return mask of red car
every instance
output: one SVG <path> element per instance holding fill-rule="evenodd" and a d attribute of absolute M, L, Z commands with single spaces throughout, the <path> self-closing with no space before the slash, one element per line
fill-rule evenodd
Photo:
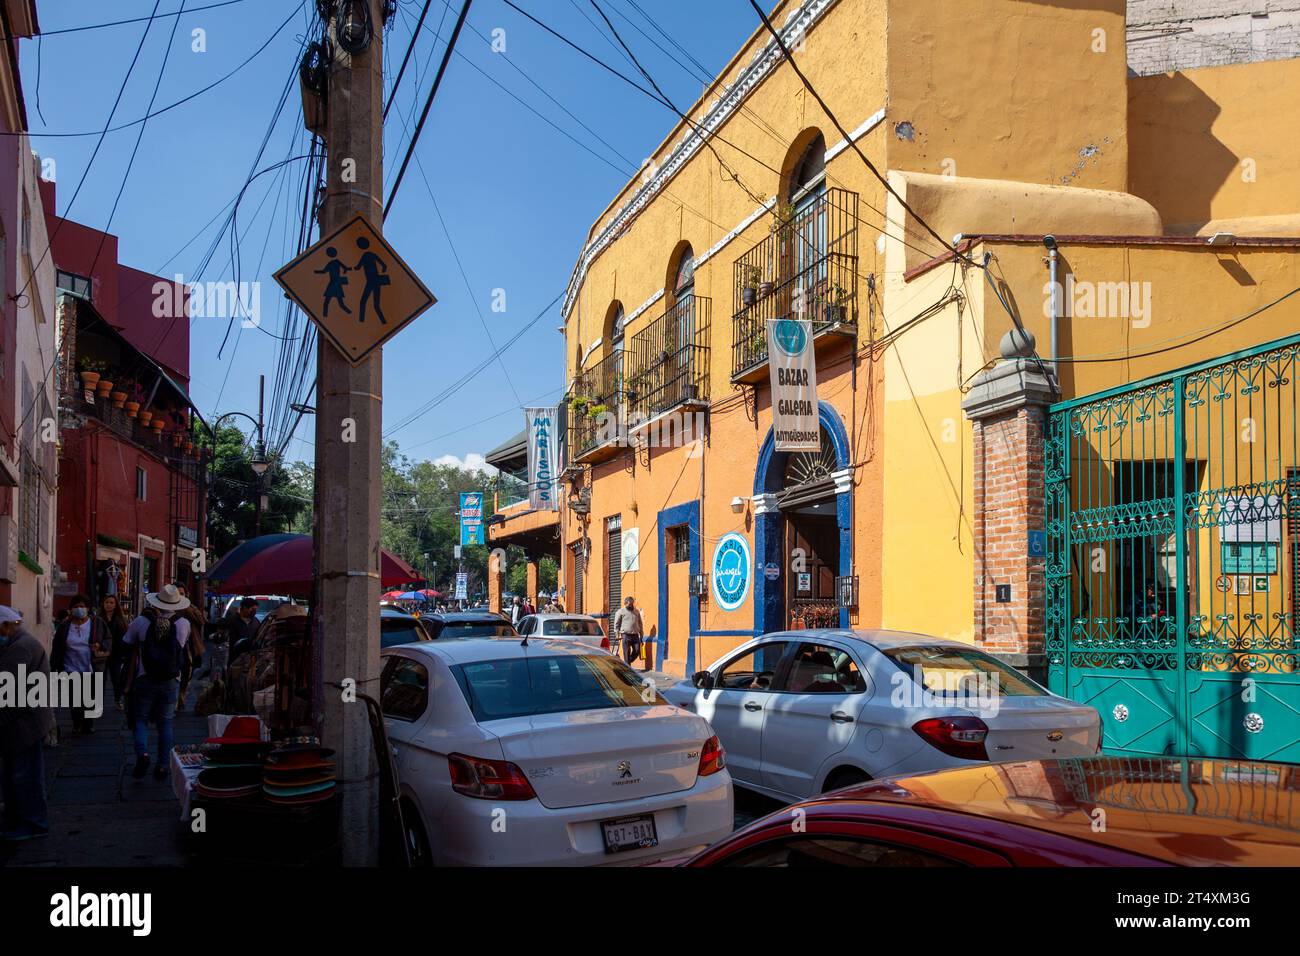
<path fill-rule="evenodd" d="M 1200 759 L 1095 757 L 991 764 L 863 783 L 793 805 L 750 824 L 689 860 L 687 866 L 1200 866 L 1300 866 L 1300 766 Z"/>

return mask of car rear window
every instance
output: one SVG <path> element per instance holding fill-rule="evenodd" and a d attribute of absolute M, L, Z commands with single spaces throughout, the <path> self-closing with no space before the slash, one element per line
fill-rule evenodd
<path fill-rule="evenodd" d="M 883 654 L 925 690 L 939 696 L 964 697 L 973 695 L 1006 697 L 1027 696 L 1045 696 L 1047 691 L 990 655 L 975 649 L 918 646 L 881 649 Z"/>
<path fill-rule="evenodd" d="M 451 621 L 445 622 L 439 636 L 455 638 L 474 637 L 491 637 L 510 636 L 516 633 L 513 625 L 503 621 Z"/>
<path fill-rule="evenodd" d="M 531 657 L 477 662 L 453 666 L 452 671 L 477 721 L 583 710 L 646 707 L 666 702 L 647 681 L 616 658 L 602 654 Z"/>
<path fill-rule="evenodd" d="M 381 647 L 388 647 L 428 640 L 427 635 L 418 623 L 412 622 L 400 622 L 393 625 L 381 625 Z"/>
<path fill-rule="evenodd" d="M 542 633 L 546 636 L 604 636 L 598 623 L 592 620 L 575 620 L 565 619 L 561 620 L 544 621 Z"/>

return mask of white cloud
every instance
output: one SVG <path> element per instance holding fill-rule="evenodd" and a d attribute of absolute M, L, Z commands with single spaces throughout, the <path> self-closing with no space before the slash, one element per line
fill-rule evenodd
<path fill-rule="evenodd" d="M 484 455 L 479 453 L 467 453 L 463 459 L 451 454 L 447 454 L 432 460 L 433 464 L 443 466 L 452 466 L 464 470 L 481 470 L 491 475 L 496 474 L 497 469 L 487 464 Z"/>

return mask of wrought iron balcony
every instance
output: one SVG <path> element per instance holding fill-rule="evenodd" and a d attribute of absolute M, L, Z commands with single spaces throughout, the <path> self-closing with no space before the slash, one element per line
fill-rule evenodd
<path fill-rule="evenodd" d="M 663 314 L 632 338 L 626 365 L 626 395 L 630 427 L 680 406 L 688 404 L 707 404 L 709 396 L 709 373 L 711 300 L 691 294 L 681 298 Z"/>
<path fill-rule="evenodd" d="M 620 350 L 612 353 L 591 367 L 579 372 L 567 397 L 569 424 L 569 444 L 572 460 L 591 460 L 595 452 L 608 444 L 610 415 L 615 422 L 625 412 L 624 365 L 627 356 Z"/>
<path fill-rule="evenodd" d="M 811 319 L 814 338 L 830 333 L 856 338 L 858 309 L 857 298 L 857 194 L 841 189 L 828 189 L 743 255 L 734 265 L 732 381 L 750 383 L 760 381 L 768 374 L 767 320 L 790 318 Z"/>

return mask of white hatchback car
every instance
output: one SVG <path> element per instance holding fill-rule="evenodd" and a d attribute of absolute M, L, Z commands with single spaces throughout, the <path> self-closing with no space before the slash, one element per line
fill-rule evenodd
<path fill-rule="evenodd" d="M 384 649 L 380 699 L 398 772 L 408 844 L 418 862 L 442 865 L 579 865 L 650 862 L 713 843 L 733 830 L 733 790 L 723 751 L 706 720 L 667 702 L 641 676 L 607 653 L 569 641 L 524 642 L 515 637 L 423 642 Z"/>
<path fill-rule="evenodd" d="M 610 643 L 601 626 L 600 622 L 586 615 L 561 613 L 539 613 L 522 617 L 517 626 L 518 633 L 531 639 L 540 638 L 548 640 L 555 639 L 566 639 L 608 652 L 610 648 Z"/>
<path fill-rule="evenodd" d="M 734 783 L 782 800 L 794 801 L 873 778 L 987 762 L 1094 755 L 1101 747 L 1101 717 L 1094 708 L 1059 697 L 972 645 L 917 634 L 885 631 L 804 630 L 772 633 L 742 645 L 704 671 L 665 690 L 664 697 L 707 718 L 726 750 Z"/>

